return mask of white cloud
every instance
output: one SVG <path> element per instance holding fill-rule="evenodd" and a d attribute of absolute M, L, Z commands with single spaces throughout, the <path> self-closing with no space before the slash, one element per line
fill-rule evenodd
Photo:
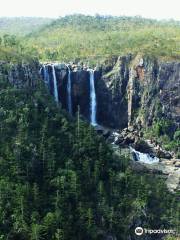
<path fill-rule="evenodd" d="M 172 18 L 180 20 L 180 16 L 179 12 L 180 6 L 180 0 L 117 0 L 48 0 L 50 1 L 44 0 L 0 0 L 3 1 L 0 5 L 0 16 L 32 16 L 55 17 L 62 16 L 74 13 L 81 13 L 94 15 L 96 13 L 102 14 L 119 15 L 130 15 L 128 16 L 140 15 L 144 17 L 162 19 L 167 19 Z"/>

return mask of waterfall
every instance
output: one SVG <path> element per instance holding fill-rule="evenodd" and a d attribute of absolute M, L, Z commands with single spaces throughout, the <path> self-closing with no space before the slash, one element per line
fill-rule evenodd
<path fill-rule="evenodd" d="M 72 104 L 71 89 L 71 71 L 69 67 L 70 66 L 67 66 L 68 70 L 68 75 L 67 90 L 67 94 L 68 108 L 69 113 L 72 114 Z"/>
<path fill-rule="evenodd" d="M 91 103 L 90 104 L 91 120 L 91 124 L 94 126 L 98 125 L 97 124 L 96 119 L 96 95 L 94 81 L 94 70 L 90 69 L 89 68 L 90 78 L 90 99 Z"/>
<path fill-rule="evenodd" d="M 43 65 L 42 69 L 43 71 L 43 76 L 45 84 L 49 87 L 49 75 L 47 67 L 49 66 Z"/>
<path fill-rule="evenodd" d="M 56 102 L 60 101 L 59 100 L 58 94 L 57 83 L 56 75 L 55 71 L 55 67 L 56 66 L 52 65 L 52 72 L 53 76 L 54 90 L 54 97 Z"/>
<path fill-rule="evenodd" d="M 146 153 L 142 153 L 138 151 L 137 151 L 131 147 L 130 146 L 130 150 L 133 155 L 134 160 L 149 164 L 157 163 L 159 162 L 159 158 L 150 156 L 150 154 Z"/>

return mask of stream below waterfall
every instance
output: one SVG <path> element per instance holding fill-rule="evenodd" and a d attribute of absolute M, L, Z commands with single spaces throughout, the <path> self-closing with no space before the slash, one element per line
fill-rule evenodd
<path fill-rule="evenodd" d="M 148 164 L 158 163 L 159 162 L 159 158 L 158 158 L 154 156 L 149 155 L 151 154 L 146 153 L 142 153 L 138 151 L 137 152 L 134 148 L 130 147 L 129 148 L 134 160 L 137 161 L 142 162 Z"/>

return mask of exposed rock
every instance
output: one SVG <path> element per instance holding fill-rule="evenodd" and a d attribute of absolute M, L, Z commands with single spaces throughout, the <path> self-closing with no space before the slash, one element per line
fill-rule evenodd
<path fill-rule="evenodd" d="M 152 59 L 139 55 L 135 57 L 129 56 L 114 57 L 107 59 L 102 65 L 95 68 L 95 85 L 97 104 L 97 122 L 102 125 L 108 128 L 118 129 L 129 128 L 129 132 L 136 130 L 142 134 L 141 128 L 149 126 L 158 118 L 165 118 L 173 121 L 174 125 L 172 125 L 172 134 L 180 123 L 180 100 L 179 96 L 180 88 L 180 78 L 179 74 L 180 70 L 180 63 L 176 62 L 161 62 L 156 59 Z M 79 105 L 81 114 L 87 119 L 89 120 L 90 115 L 89 110 L 89 90 L 90 88 L 89 83 L 88 64 L 81 62 L 77 64 L 72 63 L 68 65 L 72 71 L 72 90 L 73 112 L 75 115 Z M 67 107 L 67 102 L 66 89 L 68 72 L 66 64 L 56 64 L 56 73 L 58 81 L 58 87 L 60 94 L 60 101 L 65 110 Z M 136 126 L 135 129 L 131 129 L 132 126 Z M 50 89 L 54 89 L 52 85 Z"/>
<path fill-rule="evenodd" d="M 121 132 L 113 132 L 109 135 L 108 140 L 109 142 L 113 144 L 113 148 L 116 154 L 118 155 L 120 150 L 120 154 L 124 154 L 127 155 L 132 156 L 132 161 L 130 161 L 130 167 L 137 172 L 156 174 L 160 175 L 166 179 L 166 182 L 168 190 L 172 192 L 179 190 L 180 186 L 180 160 L 178 159 L 172 158 L 172 155 L 158 146 L 158 148 L 155 147 L 155 143 L 151 142 L 151 140 L 141 140 L 139 137 L 137 142 L 134 141 L 136 133 L 138 132 L 132 126 L 130 129 L 126 128 Z M 158 155 L 157 154 L 157 150 L 161 149 L 161 153 L 163 157 L 164 158 L 161 158 L 159 162 L 154 161 L 151 164 L 142 162 L 137 159 L 136 160 L 136 155 L 133 156 L 133 152 L 130 151 L 128 147 L 129 144 L 131 144 L 135 147 L 137 151 L 148 154 L 153 158 Z M 122 151 L 122 147 L 121 149 L 118 148 L 122 146 L 125 147 L 125 152 Z"/>
<path fill-rule="evenodd" d="M 138 151 L 142 152 L 143 153 L 148 153 L 152 155 L 155 155 L 155 152 L 153 147 L 146 142 L 146 141 L 139 138 L 134 144 L 134 148 Z M 157 157 L 159 157 L 158 154 Z"/>
<path fill-rule="evenodd" d="M 114 66 L 109 67 L 103 66 L 101 79 L 97 83 L 97 121 L 104 126 L 117 129 L 127 127 L 128 117 L 128 109 L 127 92 L 126 90 L 129 78 L 129 64 L 131 57 L 127 56 L 128 57 L 119 57 L 117 61 Z"/>
<path fill-rule="evenodd" d="M 153 174 L 159 174 L 165 177 L 166 179 L 166 183 L 167 187 L 170 192 L 174 192 L 180 190 L 180 168 L 175 166 L 173 163 L 173 161 L 169 161 L 168 163 L 165 161 L 158 163 L 151 164 L 147 164 L 140 162 L 135 161 L 131 161 L 130 165 L 135 171 L 142 172 L 149 172 Z"/>
<path fill-rule="evenodd" d="M 114 137 L 114 132 L 110 135 L 111 137 L 110 142 L 114 142 L 118 145 L 124 146 L 128 146 L 130 143 L 135 149 L 135 150 L 139 151 L 142 153 L 147 153 L 151 155 L 151 156 L 155 156 L 161 159 L 171 159 L 173 158 L 173 154 L 172 153 L 165 150 L 155 142 L 151 142 L 153 141 L 146 139 L 145 140 L 141 134 L 141 132 L 138 132 L 134 126 L 131 126 L 131 127 L 123 129 L 124 130 L 120 131 L 116 137 L 116 140 Z"/>
<path fill-rule="evenodd" d="M 7 78 L 8 81 L 18 88 L 23 88 L 28 87 L 32 88 L 36 87 L 37 84 L 40 79 L 39 68 L 40 66 L 38 62 L 31 62 L 30 64 L 22 63 L 15 64 L 4 62 L 0 62 L 0 75 L 2 75 Z"/>
<path fill-rule="evenodd" d="M 157 157 L 161 158 L 170 159 L 172 158 L 172 155 L 167 151 L 160 149 L 159 148 L 156 152 Z"/>
<path fill-rule="evenodd" d="M 139 77 L 134 80 L 137 81 L 136 94 L 140 96 L 139 102 L 136 104 L 138 112 L 138 116 L 136 121 L 140 120 L 144 125 L 150 125 L 155 119 L 160 118 L 172 119 L 176 125 L 178 124 L 180 119 L 180 113 L 178 109 L 180 109 L 180 102 L 175 100 L 179 96 L 180 86 L 180 79 L 179 75 L 180 69 L 180 63 L 170 62 L 172 63 L 163 63 L 156 61 L 158 60 L 151 61 L 147 59 L 144 66 L 145 73 L 143 78 Z M 174 101 L 177 104 L 173 104 Z"/>
<path fill-rule="evenodd" d="M 117 62 L 109 68 L 103 68 L 101 81 L 98 81 L 97 87 L 98 103 L 98 119 L 99 123 L 109 127 L 117 129 L 122 128 L 136 124 L 142 126 L 140 127 L 151 125 L 154 120 L 158 118 L 164 118 L 172 120 L 177 127 L 180 122 L 180 100 L 179 96 L 180 86 L 180 78 L 179 74 L 180 70 L 180 63 L 176 62 L 161 62 L 156 59 L 150 59 L 138 55 L 133 60 L 132 56 L 122 57 L 118 58 Z"/>
<path fill-rule="evenodd" d="M 175 171 L 174 171 L 171 173 L 169 175 L 166 182 L 168 189 L 172 192 L 179 190 L 180 190 L 180 169 L 179 169 Z"/>
<path fill-rule="evenodd" d="M 176 167 L 180 168 L 180 159 L 175 160 L 175 164 L 174 162 L 175 166 Z"/>

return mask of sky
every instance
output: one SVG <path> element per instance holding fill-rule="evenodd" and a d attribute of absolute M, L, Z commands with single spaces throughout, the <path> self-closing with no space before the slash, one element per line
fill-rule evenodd
<path fill-rule="evenodd" d="M 93 15 L 97 14 L 106 15 L 114 15 L 118 16 L 122 15 L 129 16 L 137 16 L 137 15 L 148 18 L 163 19 L 171 19 L 180 20 L 180 0 L 0 0 L 0 17 L 6 16 L 10 17 L 19 16 L 26 16 L 47 17 L 54 18 L 75 13 L 80 13 L 88 15 Z"/>

